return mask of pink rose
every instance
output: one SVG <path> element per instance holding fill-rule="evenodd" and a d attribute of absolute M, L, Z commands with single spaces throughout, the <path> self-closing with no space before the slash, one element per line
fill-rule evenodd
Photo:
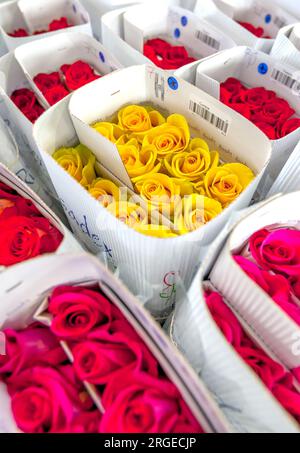
<path fill-rule="evenodd" d="M 8 391 L 11 397 L 11 402 L 13 414 L 18 427 L 25 433 L 56 433 L 71 432 L 71 427 L 75 416 L 81 412 L 90 410 L 94 405 L 82 386 L 75 380 L 73 369 L 71 365 L 67 365 L 56 369 L 46 366 L 37 366 L 24 371 L 14 378 L 10 380 L 8 387 Z"/>
<path fill-rule="evenodd" d="M 70 432 L 78 434 L 89 434 L 98 433 L 99 425 L 101 418 L 100 411 L 98 409 L 91 411 L 87 412 L 83 412 L 77 415 L 72 422 Z"/>
<path fill-rule="evenodd" d="M 51 326 L 52 332 L 61 339 L 68 340 L 77 340 L 85 336 L 93 329 L 97 327 L 110 324 L 118 312 L 106 298 L 96 290 L 92 290 L 81 287 L 61 287 L 54 290 L 50 298 L 48 311 L 54 316 Z"/>
<path fill-rule="evenodd" d="M 267 229 L 263 229 L 254 234 L 249 241 L 250 251 L 257 264 L 266 270 L 270 270 L 276 273 L 284 274 L 289 277 L 300 275 L 300 231 L 288 229 L 281 229 L 269 232 Z"/>
<path fill-rule="evenodd" d="M 262 270 L 254 263 L 241 256 L 235 256 L 234 259 L 248 276 L 270 296 L 280 307 L 284 311 L 298 324 L 300 325 L 300 307 L 294 303 L 291 297 L 291 292 L 292 290 L 289 282 L 283 275 L 273 275 L 268 272 Z"/>
<path fill-rule="evenodd" d="M 0 378 L 6 379 L 13 378 L 21 372 L 38 364 L 58 365 L 63 363 L 67 358 L 58 341 L 48 328 L 39 324 L 34 324 L 29 327 L 19 332 L 12 330 L 5 330 L 4 332 L 6 339 L 6 356 L 0 356 Z"/>
<path fill-rule="evenodd" d="M 131 368 L 146 372 L 154 376 L 158 376 L 158 363 L 148 349 L 138 337 L 133 339 L 127 336 L 123 331 L 121 322 L 116 322 L 116 329 L 113 322 L 111 325 L 109 331 L 100 328 L 91 332 L 88 336 L 88 340 L 75 345 L 72 350 L 74 358 L 74 368 L 76 373 L 80 380 L 97 385 L 104 385 L 110 382 L 116 376 L 127 368 L 129 374 Z M 126 326 L 124 323 L 124 329 L 126 332 Z"/>
<path fill-rule="evenodd" d="M 300 423 L 300 395 L 296 389 L 293 385 L 277 385 L 273 390 L 274 395 L 283 407 Z"/>
<path fill-rule="evenodd" d="M 258 349 L 253 345 L 253 347 L 244 347 L 236 348 L 236 350 L 242 358 L 260 378 L 268 388 L 268 389 L 272 390 L 276 384 L 282 380 L 285 377 L 286 373 L 283 367 L 279 364 L 267 356 L 263 351 Z"/>
<path fill-rule="evenodd" d="M 100 424 L 100 432 L 105 433 L 172 433 L 183 428 L 185 431 L 194 432 L 203 432 L 184 402 L 176 387 L 166 379 L 158 379 L 145 373 L 130 373 L 126 370 L 111 381 L 104 391 L 102 401 L 105 408 L 105 412 Z"/>
<path fill-rule="evenodd" d="M 243 331 L 237 319 L 232 312 L 227 306 L 224 302 L 221 296 L 216 292 L 212 292 L 208 291 L 205 295 L 206 302 L 209 309 L 213 318 L 227 340 L 231 344 L 235 347 L 240 346 L 242 341 L 243 335 Z"/>

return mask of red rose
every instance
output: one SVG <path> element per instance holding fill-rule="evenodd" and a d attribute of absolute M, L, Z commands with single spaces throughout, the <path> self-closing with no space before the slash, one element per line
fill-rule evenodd
<path fill-rule="evenodd" d="M 29 36 L 28 32 L 24 29 L 21 28 L 14 31 L 14 32 L 9 34 L 9 36 L 14 37 L 25 37 Z"/>
<path fill-rule="evenodd" d="M 156 360 L 145 345 L 137 338 L 132 339 L 125 334 L 122 329 L 122 325 L 117 322 L 115 327 L 113 322 L 107 331 L 102 328 L 92 331 L 88 336 L 87 340 L 78 344 L 73 347 L 72 351 L 74 359 L 74 368 L 76 373 L 80 380 L 97 385 L 105 385 L 127 367 L 128 371 L 133 368 L 146 372 L 154 376 L 158 376 L 158 365 Z"/>
<path fill-rule="evenodd" d="M 18 374 L 26 369 L 31 369 L 31 367 L 38 364 L 59 365 L 63 363 L 66 359 L 66 355 L 60 345 L 56 338 L 47 327 L 39 324 L 34 324 L 19 332 L 12 330 L 4 330 L 5 337 L 6 355 L 0 357 L 0 377 L 4 380 L 13 378 Z"/>
<path fill-rule="evenodd" d="M 281 384 L 274 387 L 273 393 L 282 406 L 300 423 L 300 394 L 292 384 L 287 386 Z"/>
<path fill-rule="evenodd" d="M 28 119 L 30 121 L 33 123 L 44 113 L 45 109 L 42 107 L 37 103 L 36 103 L 30 111 L 25 111 L 23 112 L 24 114 Z"/>
<path fill-rule="evenodd" d="M 257 87 L 259 88 L 254 88 L 246 90 L 243 94 L 243 101 L 251 108 L 252 112 L 255 112 L 261 110 L 262 106 L 268 102 L 269 101 L 275 98 L 276 95 L 275 92 L 267 90 L 266 89 L 262 87 Z"/>
<path fill-rule="evenodd" d="M 11 404 L 14 417 L 19 428 L 26 433 L 58 433 L 71 432 L 72 423 L 78 413 L 83 410 L 88 410 L 92 408 L 93 404 L 81 384 L 76 381 L 71 365 L 55 368 L 44 366 L 36 366 L 22 372 L 18 376 L 11 380 L 8 386 L 8 391 L 11 397 Z"/>
<path fill-rule="evenodd" d="M 70 94 L 67 90 L 63 85 L 57 85 L 45 92 L 44 95 L 46 99 L 50 105 L 54 105 L 55 104 Z"/>
<path fill-rule="evenodd" d="M 260 378 L 268 388 L 268 389 L 272 391 L 275 385 L 279 382 L 285 377 L 286 373 L 283 367 L 279 364 L 267 356 L 263 351 L 258 349 L 254 346 L 253 348 L 245 347 L 240 347 L 235 349 L 243 359 Z"/>
<path fill-rule="evenodd" d="M 231 95 L 231 96 L 238 95 L 241 91 L 245 90 L 245 88 L 238 79 L 231 77 L 224 82 L 220 84 L 221 88 L 223 88 L 227 90 Z"/>
<path fill-rule="evenodd" d="M 276 126 L 277 123 L 286 120 L 292 116 L 295 112 L 284 99 L 279 98 L 272 99 L 264 104 L 262 110 L 255 112 L 252 116 L 252 122 L 266 122 L 271 125 Z"/>
<path fill-rule="evenodd" d="M 54 20 L 49 24 L 49 30 L 50 32 L 71 27 L 72 25 L 68 23 L 68 21 L 66 17 L 61 17 L 60 19 Z"/>
<path fill-rule="evenodd" d="M 238 22 L 242 27 L 246 29 L 254 35 L 259 38 L 263 37 L 264 33 L 264 29 L 261 27 L 256 27 L 251 24 L 252 23 L 244 22 Z"/>
<path fill-rule="evenodd" d="M 61 71 L 65 74 L 65 82 L 67 87 L 70 91 L 74 91 L 79 88 L 101 77 L 96 75 L 90 65 L 82 61 L 78 61 L 70 65 L 65 65 L 61 67 Z"/>
<path fill-rule="evenodd" d="M 258 121 L 259 122 L 253 122 L 261 131 L 265 133 L 270 140 L 276 140 L 276 132 L 274 128 L 274 127 L 267 123 Z"/>
<path fill-rule="evenodd" d="M 148 58 L 157 66 L 163 69 L 168 70 L 172 70 L 177 69 L 196 60 L 190 57 L 189 56 L 184 46 L 173 46 L 167 42 L 161 39 L 153 39 L 147 41 L 144 45 L 144 55 Z"/>
<path fill-rule="evenodd" d="M 263 229 L 254 234 L 249 241 L 250 252 L 255 260 L 263 269 L 268 270 L 291 277 L 300 275 L 300 231 L 296 230 L 284 229 L 275 230 L 270 232 L 266 229 Z"/>
<path fill-rule="evenodd" d="M 232 312 L 227 306 L 224 302 L 221 296 L 216 292 L 212 292 L 208 291 L 205 295 L 206 302 L 211 314 L 219 328 L 229 343 L 236 347 L 241 345 L 244 334 L 239 322 L 235 316 Z"/>
<path fill-rule="evenodd" d="M 97 291 L 79 287 L 62 287 L 54 290 L 49 302 L 49 311 L 53 316 L 51 327 L 52 332 L 60 338 L 66 340 L 76 340 L 86 336 L 90 331 L 96 327 L 110 325 L 112 321 L 118 317 L 118 312 L 106 298 Z"/>
<path fill-rule="evenodd" d="M 145 373 L 129 373 L 126 369 L 108 384 L 104 391 L 102 401 L 105 411 L 100 424 L 100 433 L 174 433 L 184 425 L 185 431 L 202 433 L 203 432 L 184 402 L 176 387 L 166 379 L 158 379 Z"/>
<path fill-rule="evenodd" d="M 244 104 L 236 103 L 231 103 L 229 106 L 234 110 L 242 115 L 248 119 L 252 118 L 251 117 L 251 111 L 249 106 Z"/>
<path fill-rule="evenodd" d="M 25 88 L 23 89 L 19 89 L 14 91 L 11 96 L 11 99 L 15 104 L 22 112 L 26 111 L 31 111 L 33 108 L 36 102 L 36 97 L 34 93 L 30 90 Z"/>
<path fill-rule="evenodd" d="M 10 266 L 38 256 L 40 252 L 40 238 L 39 233 L 33 221 L 29 218 L 22 216 L 14 216 L 6 219 L 0 219 L 0 239 L 1 243 L 0 254 L 0 265 L 5 266 Z"/>
<path fill-rule="evenodd" d="M 277 126 L 277 138 L 279 139 L 288 135 L 293 132 L 299 128 L 300 128 L 300 119 L 298 118 L 292 118 L 285 121 L 283 122 Z"/>
<path fill-rule="evenodd" d="M 60 77 L 59 72 L 52 72 L 54 73 L 47 74 L 41 73 L 34 77 L 34 81 L 37 86 L 43 94 L 47 93 L 52 88 L 57 86 L 61 86 L 61 81 Z"/>

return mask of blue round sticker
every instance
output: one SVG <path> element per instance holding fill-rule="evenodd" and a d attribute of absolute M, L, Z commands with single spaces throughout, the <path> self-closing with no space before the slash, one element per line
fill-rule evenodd
<path fill-rule="evenodd" d="M 272 15 L 271 14 L 267 14 L 265 17 L 265 23 L 269 24 L 272 20 Z"/>
<path fill-rule="evenodd" d="M 174 34 L 175 38 L 179 38 L 181 34 L 180 30 L 181 29 L 177 28 L 174 30 Z"/>
<path fill-rule="evenodd" d="M 176 90 L 178 89 L 179 85 L 179 84 L 176 78 L 174 77 L 169 77 L 168 80 L 168 84 L 171 89 L 175 91 Z"/>
<path fill-rule="evenodd" d="M 182 16 L 181 21 L 181 23 L 183 27 L 187 26 L 188 22 L 188 18 L 186 16 Z"/>
<path fill-rule="evenodd" d="M 259 73 L 264 75 L 265 74 L 268 72 L 268 68 L 269 69 L 267 64 L 265 63 L 260 63 L 258 66 L 258 71 Z"/>
<path fill-rule="evenodd" d="M 105 57 L 103 53 L 101 52 L 99 52 L 99 56 L 101 61 L 104 63 L 105 61 Z"/>

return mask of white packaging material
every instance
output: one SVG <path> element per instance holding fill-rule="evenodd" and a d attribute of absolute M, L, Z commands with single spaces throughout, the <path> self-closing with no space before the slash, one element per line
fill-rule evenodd
<path fill-rule="evenodd" d="M 299 3 L 294 0 L 275 0 L 274 3 L 275 3 L 285 10 L 298 19 L 300 19 L 300 7 Z"/>
<path fill-rule="evenodd" d="M 209 255 L 215 253 L 213 244 L 205 261 L 194 281 L 188 293 L 188 300 L 184 300 L 179 303 L 171 322 L 170 334 L 173 341 L 184 354 L 198 374 L 208 386 L 222 410 L 238 432 L 243 433 L 300 433 L 300 427 L 296 422 L 284 409 L 272 395 L 255 373 L 242 359 L 228 342 L 215 322 L 205 302 L 204 293 L 205 289 L 214 289 L 210 282 L 205 282 L 210 268 L 211 257 Z M 252 331 L 244 324 L 247 332 L 259 346 L 263 345 Z M 239 281 L 238 291 L 241 295 L 246 288 Z M 223 281 L 228 277 L 222 268 Z"/>
<path fill-rule="evenodd" d="M 4 121 L 0 118 L 0 162 L 4 165 L 30 187 L 47 205 L 51 209 L 56 208 L 53 197 L 50 194 L 46 189 L 45 185 L 41 179 L 37 176 L 38 172 L 36 163 L 29 151 L 21 153 L 17 142 L 10 128 L 11 124 L 9 120 Z M 1 118 L 3 110 L 0 104 L 0 116 Z M 4 114 L 5 119 L 8 116 Z"/>
<path fill-rule="evenodd" d="M 154 0 L 81 0 L 81 2 L 90 15 L 91 22 L 94 36 L 97 38 L 95 39 L 102 41 L 101 20 L 102 16 L 107 13 L 114 10 L 121 8 L 129 7 L 138 3 L 149 2 Z"/>
<path fill-rule="evenodd" d="M 0 6 L 0 33 L 5 43 L 8 50 L 13 50 L 21 45 L 35 40 L 39 40 L 54 34 L 69 31 L 76 31 L 88 34 L 92 36 L 92 31 L 90 23 L 89 15 L 78 0 L 42 0 L 13 0 Z M 66 17 L 69 23 L 75 25 L 66 29 L 34 35 L 33 33 L 40 30 L 47 30 L 50 22 L 61 18 Z M 26 37 L 13 37 L 8 34 L 20 28 L 25 29 L 29 32 L 30 36 Z"/>
<path fill-rule="evenodd" d="M 183 45 L 186 49 L 189 55 L 197 60 L 201 59 L 222 50 L 230 48 L 235 46 L 234 41 L 203 19 L 184 9 L 175 6 L 149 5 L 145 4 L 130 8 L 124 15 L 124 38 L 127 44 L 136 49 L 140 54 L 140 61 L 136 63 L 146 63 L 150 61 L 143 54 L 144 45 L 147 40 L 160 37 L 175 45 Z"/>
<path fill-rule="evenodd" d="M 300 170 L 299 166 L 300 158 L 300 142 L 296 147 L 277 178 L 272 187 L 270 191 L 268 196 L 272 196 L 276 194 L 282 193 L 287 194 L 296 191 L 300 191 Z"/>
<path fill-rule="evenodd" d="M 73 33 L 68 32 L 48 37 L 45 40 L 32 42 L 23 46 L 18 47 L 15 51 L 15 57 L 21 67 L 29 82 L 32 89 L 39 94 L 45 105 L 49 108 L 49 104 L 34 82 L 34 77 L 40 73 L 51 73 L 59 70 L 62 65 L 71 64 L 79 60 L 86 62 L 94 69 L 96 73 L 103 76 L 121 68 L 120 63 L 96 40 L 85 34 L 73 32 Z"/>
<path fill-rule="evenodd" d="M 275 58 L 290 66 L 293 66 L 299 73 L 300 69 L 300 24 L 298 23 L 293 25 L 289 25 L 281 29 L 278 34 L 271 52 L 271 55 Z M 300 77 L 298 73 L 298 83 L 300 83 Z"/>
<path fill-rule="evenodd" d="M 32 201 L 42 215 L 46 218 L 60 231 L 63 236 L 63 240 L 57 250 L 51 255 L 60 256 L 70 253 L 81 251 L 82 248 L 73 236 L 60 220 L 36 194 L 22 181 L 18 177 L 12 173 L 2 164 L 0 164 L 0 180 L 18 192 L 23 197 Z M 4 291 L 2 284 L 6 279 L 7 273 L 18 269 L 20 272 L 30 266 L 30 262 L 39 263 L 40 260 L 45 259 L 45 255 L 43 255 L 10 267 L 1 266 L 0 275 L 0 288 Z M 17 270 L 14 274 L 16 284 L 19 278 Z"/>
<path fill-rule="evenodd" d="M 233 255 L 239 252 L 243 246 L 254 233 L 268 226 L 280 225 L 285 226 L 290 225 L 294 228 L 299 228 L 300 220 L 299 191 L 272 200 L 243 218 L 235 227 L 229 236 L 221 254 L 213 268 L 210 277 L 212 283 L 226 298 L 238 313 L 257 334 L 284 365 L 291 369 L 298 368 L 300 364 L 300 356 L 294 353 L 295 344 L 299 336 L 299 325 L 280 308 L 272 298 L 255 283 L 247 275 L 234 260 Z"/>
<path fill-rule="evenodd" d="M 220 99 L 220 84 L 230 77 L 235 77 L 248 87 L 258 87 L 262 86 L 267 89 L 275 91 L 279 97 L 284 98 L 296 112 L 296 116 L 300 117 L 300 106 L 299 102 L 300 86 L 297 71 L 274 58 L 263 53 L 246 47 L 237 47 L 230 50 L 226 50 L 199 63 L 197 67 L 196 80 L 196 86 L 218 99 Z M 272 141 L 272 157 L 267 172 L 261 192 L 263 195 L 267 192 L 298 142 L 300 138 L 300 128 L 285 137 Z M 194 68 L 196 67 L 192 65 L 176 72 L 176 76 L 186 78 L 192 81 Z"/>
<path fill-rule="evenodd" d="M 33 260 L 26 269 L 18 269 L 19 285 L 13 287 L 11 282 L 15 281 L 13 268 L 9 272 L 8 278 L 2 283 L 0 274 L 2 296 L 0 310 L 0 325 L 2 330 L 8 328 L 21 329 L 35 320 L 44 321 L 45 299 L 55 287 L 62 285 L 81 285 L 98 284 L 101 291 L 118 307 L 152 352 L 170 379 L 178 388 L 187 404 L 199 422 L 206 432 L 228 432 L 231 428 L 204 385 L 184 359 L 172 345 L 161 329 L 130 292 L 108 271 L 94 258 L 86 254 L 79 254 L 59 257 L 52 256 L 43 258 L 39 267 Z M 0 418 L 1 422 L 0 430 L 8 431 L 13 430 L 13 421 L 6 409 L 9 404 L 4 386 L 0 386 Z"/>
<path fill-rule="evenodd" d="M 228 35 L 239 45 L 246 46 L 266 52 L 270 51 L 279 30 L 286 25 L 295 23 L 296 19 L 280 8 L 273 5 L 271 1 L 258 2 L 257 0 L 242 0 L 234 3 L 232 7 L 226 7 L 226 14 L 216 7 L 212 7 L 210 0 L 197 0 L 194 13 L 202 15 L 206 9 L 205 17 L 208 21 Z M 256 27 L 262 27 L 264 30 L 264 36 L 269 36 L 273 39 L 263 38 L 259 38 L 242 26 L 237 22 L 247 22 Z"/>
<path fill-rule="evenodd" d="M 149 309 L 157 316 L 168 313 L 176 299 L 176 279 L 178 274 L 186 286 L 190 284 L 194 274 L 201 261 L 201 254 L 205 248 L 216 236 L 230 215 L 235 211 L 248 205 L 255 191 L 270 157 L 270 144 L 264 135 L 243 118 L 203 92 L 181 80 L 171 77 L 166 73 L 149 66 L 138 66 L 119 71 L 82 88 L 71 97 L 70 109 L 76 132 L 68 116 L 68 99 L 55 106 L 39 119 L 34 128 L 34 135 L 50 176 L 74 230 L 84 242 L 88 246 L 94 251 L 105 251 L 112 266 L 124 268 L 126 284 L 131 288 L 135 288 L 140 295 L 144 295 L 147 287 L 152 287 L 152 296 L 149 303 Z M 219 149 L 223 161 L 231 162 L 238 161 L 248 165 L 257 176 L 243 194 L 219 216 L 203 228 L 187 235 L 174 238 L 162 239 L 145 236 L 126 226 L 110 214 L 94 199 L 51 158 L 54 151 L 63 146 L 72 146 L 80 141 L 94 152 L 99 162 L 120 180 L 130 185 L 130 180 L 115 146 L 88 125 L 98 120 L 105 120 L 126 104 L 149 102 L 159 109 L 173 113 L 183 114 L 192 128 L 197 129 L 196 136 L 203 135 L 212 149 Z M 193 108 L 199 104 L 204 106 L 225 121 L 223 128 L 216 128 L 217 122 L 209 122 L 197 114 Z M 244 140 L 248 135 L 252 140 Z"/>

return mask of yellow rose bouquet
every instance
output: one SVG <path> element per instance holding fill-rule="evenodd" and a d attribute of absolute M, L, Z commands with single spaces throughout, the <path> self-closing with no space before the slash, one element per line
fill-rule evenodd
<path fill-rule="evenodd" d="M 97 171 L 96 159 L 90 151 L 82 145 L 72 148 L 64 148 L 57 150 L 53 157 L 72 176 L 96 199 L 111 213 L 127 225 L 146 235 L 164 238 L 186 234 L 194 231 L 203 226 L 220 214 L 243 192 L 255 177 L 251 169 L 240 163 L 232 163 L 222 162 L 218 151 L 211 149 L 204 139 L 192 136 L 190 128 L 184 116 L 175 113 L 165 117 L 151 106 L 129 105 L 118 111 L 111 121 L 100 122 L 90 125 L 93 129 L 115 144 L 134 188 L 135 193 L 140 197 L 140 204 L 135 200 L 121 198 L 119 188 L 112 182 L 101 178 Z M 166 219 L 160 222 L 156 219 Z"/>

